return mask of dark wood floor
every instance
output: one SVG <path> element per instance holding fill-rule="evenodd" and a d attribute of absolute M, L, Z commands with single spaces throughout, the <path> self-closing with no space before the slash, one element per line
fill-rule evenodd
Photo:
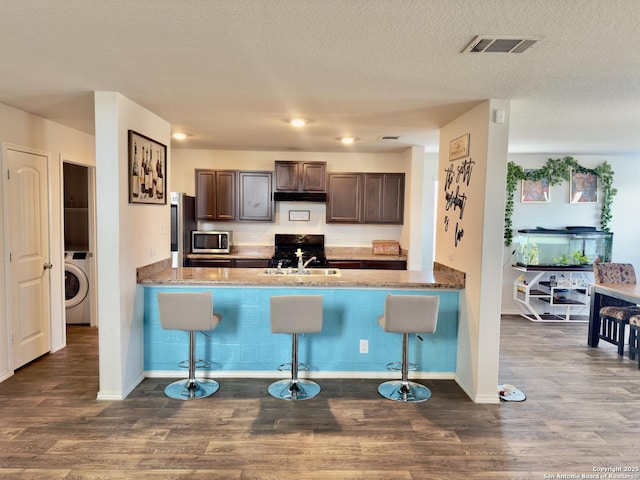
<path fill-rule="evenodd" d="M 587 324 L 535 324 L 516 317 L 505 317 L 502 326 L 500 381 L 514 384 L 527 394 L 527 401 L 482 405 L 472 403 L 453 381 L 425 381 L 434 394 L 426 403 L 407 405 L 384 400 L 376 393 L 377 381 L 324 380 L 320 397 L 296 404 L 273 399 L 265 392 L 270 380 L 222 379 L 220 391 L 212 397 L 189 402 L 172 401 L 163 395 L 164 380 L 148 378 L 125 401 L 97 401 L 97 332 L 89 327 L 69 327 L 67 348 L 26 366 L 0 386 L 0 478 L 21 479 L 359 479 L 541 479 L 594 474 L 597 467 L 639 468 L 640 464 L 640 371 L 634 362 L 616 355 L 614 346 L 606 344 L 594 350 L 586 346 Z M 631 478 L 640 478 L 640 472 L 630 472 Z"/>

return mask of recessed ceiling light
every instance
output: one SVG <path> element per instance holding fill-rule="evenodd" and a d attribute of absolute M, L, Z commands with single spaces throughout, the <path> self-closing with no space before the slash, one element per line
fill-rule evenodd
<path fill-rule="evenodd" d="M 177 133 L 173 133 L 172 137 L 177 140 L 184 140 L 187 138 L 187 134 L 185 133 L 179 132 L 175 132 Z"/>
<path fill-rule="evenodd" d="M 343 144 L 347 145 L 352 144 L 359 139 L 355 137 L 340 137 L 339 139 Z"/>
<path fill-rule="evenodd" d="M 302 118 L 295 118 L 290 120 L 290 124 L 293 126 L 298 127 L 302 127 L 306 125 L 307 124 L 307 120 Z"/>

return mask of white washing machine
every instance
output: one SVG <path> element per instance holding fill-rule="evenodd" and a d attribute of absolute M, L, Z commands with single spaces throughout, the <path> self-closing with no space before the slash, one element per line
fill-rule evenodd
<path fill-rule="evenodd" d="M 89 252 L 83 251 L 67 251 L 65 254 L 65 292 L 66 324 L 90 324 L 90 303 L 89 288 L 90 256 Z"/>

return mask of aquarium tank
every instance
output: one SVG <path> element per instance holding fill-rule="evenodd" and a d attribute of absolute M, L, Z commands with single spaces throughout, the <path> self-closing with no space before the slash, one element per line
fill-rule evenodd
<path fill-rule="evenodd" d="M 518 230 L 516 237 L 516 265 L 526 267 L 581 268 L 590 269 L 593 263 L 600 262 L 611 262 L 613 232 L 598 231 L 593 227 L 568 227 L 564 229 L 551 229 L 539 228 Z"/>

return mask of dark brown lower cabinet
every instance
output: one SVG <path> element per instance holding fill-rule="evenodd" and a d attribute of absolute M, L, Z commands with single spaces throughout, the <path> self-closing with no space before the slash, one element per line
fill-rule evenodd
<path fill-rule="evenodd" d="M 226 259 L 214 258 L 210 259 L 206 258 L 189 258 L 186 266 L 195 267 L 235 268 L 268 268 L 270 265 L 270 259 Z M 407 266 L 406 261 L 400 260 L 328 260 L 328 266 L 333 268 L 348 269 L 368 269 L 391 270 L 406 270 Z"/>
<path fill-rule="evenodd" d="M 387 260 L 367 260 L 361 262 L 361 268 L 366 269 L 371 269 L 394 270 L 407 270 L 407 265 L 406 261 L 394 260 L 395 261 Z"/>
<path fill-rule="evenodd" d="M 187 259 L 188 266 L 193 267 L 210 267 L 225 268 L 229 268 L 233 267 L 233 259 L 226 260 L 220 259 L 199 259 Z"/>
<path fill-rule="evenodd" d="M 342 260 L 336 261 L 331 259 L 328 263 L 329 267 L 344 269 L 357 269 L 361 268 L 361 262 L 356 260 Z"/>
<path fill-rule="evenodd" d="M 407 263 L 403 260 L 329 260 L 328 263 L 330 267 L 345 269 L 368 269 L 391 270 L 407 270 Z"/>
<path fill-rule="evenodd" d="M 239 268 L 268 268 L 270 264 L 270 259 L 234 259 L 234 267 Z"/>
<path fill-rule="evenodd" d="M 217 258 L 213 259 L 201 258 L 189 258 L 186 266 L 195 267 L 204 267 L 227 268 L 265 268 L 269 267 L 270 259 L 221 259 Z"/>

